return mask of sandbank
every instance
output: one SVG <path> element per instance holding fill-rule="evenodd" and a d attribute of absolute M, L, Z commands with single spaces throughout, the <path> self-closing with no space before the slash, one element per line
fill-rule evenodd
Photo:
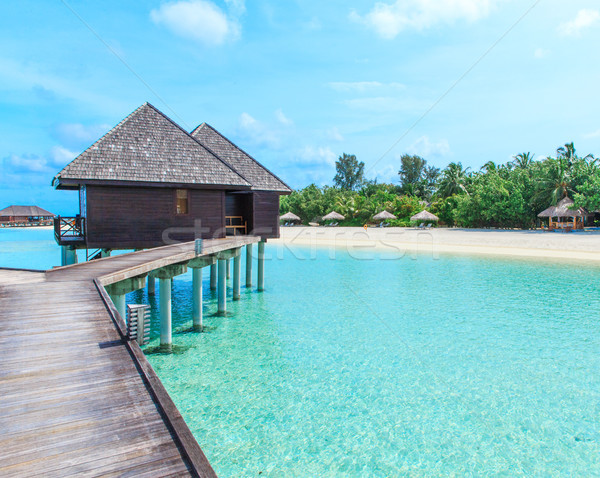
<path fill-rule="evenodd" d="M 363 256 L 370 252 L 402 257 L 408 254 L 425 253 L 435 256 L 447 253 L 523 257 L 531 258 L 591 262 L 600 265 L 600 230 L 581 231 L 566 233 L 537 230 L 501 230 L 446 228 L 433 228 L 425 230 L 416 228 L 393 228 L 331 227 L 302 227 L 281 227 L 281 237 L 268 242 L 282 246 L 297 246 L 326 247 L 336 249 L 343 248 L 352 253 Z"/>

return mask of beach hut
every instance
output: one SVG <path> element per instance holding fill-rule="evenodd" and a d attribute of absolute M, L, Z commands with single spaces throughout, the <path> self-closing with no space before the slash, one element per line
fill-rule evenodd
<path fill-rule="evenodd" d="M 280 216 L 280 221 L 295 222 L 301 222 L 301 218 L 291 212 L 289 212 L 285 214 Z"/>
<path fill-rule="evenodd" d="M 414 215 L 409 219 L 412 221 L 423 221 L 427 222 L 434 221 L 436 222 L 439 221 L 439 218 L 426 210 L 424 210 L 419 213 L 415 215 Z"/>
<path fill-rule="evenodd" d="M 54 177 L 53 186 L 58 189 L 79 191 L 79 212 L 76 217 L 55 219 L 55 235 L 60 245 L 78 248 L 127 249 L 142 249 L 201 238 L 221 238 L 227 235 L 248 234 L 260 235 L 264 240 L 279 237 L 279 197 L 292 192 L 287 185 L 253 158 L 205 122 L 189 133 L 149 103 L 145 103 L 78 156 Z"/>
<path fill-rule="evenodd" d="M 573 229 L 583 229 L 585 220 L 590 214 L 584 208 L 576 208 L 572 209 L 574 202 L 571 198 L 565 197 L 554 206 L 551 206 L 538 214 L 538 217 L 543 218 L 548 218 L 549 222 L 548 230 L 559 229 L 569 231 Z M 552 220 L 556 217 L 556 221 Z"/>
<path fill-rule="evenodd" d="M 55 215 L 52 213 L 38 206 L 30 206 L 12 205 L 1 210 L 0 211 L 0 223 L 9 225 L 20 224 L 25 224 L 29 225 L 34 224 L 38 225 L 47 223 L 53 219 Z"/>
<path fill-rule="evenodd" d="M 345 219 L 346 218 L 342 215 L 334 211 L 332 211 L 332 212 L 324 216 L 323 216 L 322 220 L 325 221 L 340 221 Z"/>
<path fill-rule="evenodd" d="M 381 221 L 394 219 L 398 218 L 396 216 L 384 210 L 384 211 L 381 212 L 373 216 L 373 220 L 377 221 Z"/>

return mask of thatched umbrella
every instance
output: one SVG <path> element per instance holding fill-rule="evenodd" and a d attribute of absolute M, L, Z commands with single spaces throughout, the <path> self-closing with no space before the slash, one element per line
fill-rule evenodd
<path fill-rule="evenodd" d="M 380 221 L 393 219 L 397 219 L 398 218 L 394 215 L 384 210 L 384 211 L 381 212 L 373 216 L 373 220 Z"/>
<path fill-rule="evenodd" d="M 438 217 L 431 213 L 426 210 L 423 210 L 423 211 L 415 215 L 410 218 L 411 221 L 438 221 L 439 219 Z"/>
<path fill-rule="evenodd" d="M 555 205 L 548 208 L 538 214 L 538 217 L 543 218 L 549 218 L 549 227 L 552 228 L 552 218 L 558 218 L 560 223 L 560 218 L 573 218 L 573 226 L 577 227 L 577 218 L 584 218 L 590 215 L 584 208 L 570 209 L 574 202 L 571 198 L 565 197 Z"/>
<path fill-rule="evenodd" d="M 321 218 L 325 221 L 332 220 L 344 220 L 345 218 L 344 216 L 334 211 L 330 213 L 322 217 L 324 218 Z"/>
<path fill-rule="evenodd" d="M 289 212 L 285 214 L 280 216 L 279 220 L 292 221 L 301 221 L 301 218 L 291 212 Z"/>

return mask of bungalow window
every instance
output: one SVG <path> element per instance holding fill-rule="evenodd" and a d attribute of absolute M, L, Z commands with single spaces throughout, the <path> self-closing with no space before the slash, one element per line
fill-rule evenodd
<path fill-rule="evenodd" d="M 181 215 L 188 214 L 188 190 L 184 189 L 176 189 L 176 214 Z"/>

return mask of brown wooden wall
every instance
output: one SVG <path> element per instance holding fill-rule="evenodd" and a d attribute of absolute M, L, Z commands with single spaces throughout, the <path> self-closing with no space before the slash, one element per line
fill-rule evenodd
<path fill-rule="evenodd" d="M 204 190 L 188 189 L 189 199 L 189 209 L 186 215 L 175 215 L 175 189 L 161 188 L 98 186 L 87 185 L 87 243 L 90 248 L 130 249 L 155 247 L 179 241 L 190 241 L 195 239 L 194 223 L 198 219 L 201 229 L 201 237 L 205 238 L 224 237 L 225 197 L 223 190 Z"/>
<path fill-rule="evenodd" d="M 254 215 L 253 213 L 253 226 L 252 230 L 255 235 L 259 235 L 264 238 L 278 238 L 280 234 L 279 231 L 279 196 L 276 192 L 253 192 Z"/>

